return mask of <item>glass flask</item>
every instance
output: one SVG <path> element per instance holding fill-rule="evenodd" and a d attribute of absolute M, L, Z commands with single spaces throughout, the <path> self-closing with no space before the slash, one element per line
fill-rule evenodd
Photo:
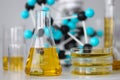
<path fill-rule="evenodd" d="M 29 75 L 36 76 L 56 76 L 61 74 L 62 70 L 62 68 L 59 61 L 58 54 L 56 50 L 55 44 L 52 36 L 52 30 L 53 30 L 50 23 L 51 22 L 51 18 L 50 13 L 49 11 L 39 10 L 40 11 L 36 11 L 36 26 L 34 34 L 32 39 L 32 43 L 29 51 L 29 55 L 27 61 L 25 69 L 25 73 Z"/>

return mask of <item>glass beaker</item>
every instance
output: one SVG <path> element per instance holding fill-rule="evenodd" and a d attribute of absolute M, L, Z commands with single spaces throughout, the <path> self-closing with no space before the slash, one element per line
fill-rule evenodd
<path fill-rule="evenodd" d="M 9 30 L 8 26 L 4 25 L 0 26 L 3 28 L 3 36 L 2 34 L 3 38 L 2 40 L 3 44 L 2 45 L 3 49 L 2 58 L 2 62 L 3 70 L 6 71 L 8 70 L 8 45 L 10 42 L 10 35 L 7 34 L 10 34 L 10 30 Z"/>
<path fill-rule="evenodd" d="M 11 71 L 22 71 L 23 70 L 24 60 L 24 56 L 23 56 L 25 51 L 24 38 L 23 37 L 24 27 L 22 26 L 14 26 L 16 27 L 11 27 L 10 30 L 10 36 L 11 34 L 10 40 L 10 44 L 8 44 L 8 51 L 9 59 L 8 57 L 9 61 L 9 68 L 7 68 Z"/>
<path fill-rule="evenodd" d="M 3 47 L 3 70 L 18 71 L 22 71 L 23 69 L 24 60 L 24 56 L 22 55 L 24 55 L 25 47 L 24 40 L 23 36 L 24 28 L 23 26 L 14 26 L 16 27 L 5 26 L 3 32 L 4 30 L 4 34 L 3 38 L 4 36 L 3 44 L 4 42 Z"/>
<path fill-rule="evenodd" d="M 27 61 L 25 69 L 25 73 L 29 75 L 38 76 L 51 76 L 60 75 L 62 70 L 61 67 L 55 45 L 52 34 L 52 28 L 50 23 L 51 21 L 50 12 L 48 11 L 39 10 L 41 11 L 36 11 L 36 26 L 32 41 L 32 43 L 31 47 L 29 51 L 29 55 Z"/>

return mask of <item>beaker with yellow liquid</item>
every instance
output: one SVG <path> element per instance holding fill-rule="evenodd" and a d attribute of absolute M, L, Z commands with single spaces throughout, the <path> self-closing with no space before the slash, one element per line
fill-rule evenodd
<path fill-rule="evenodd" d="M 26 74 L 34 76 L 56 76 L 61 74 L 62 70 L 58 56 L 58 54 L 56 50 L 55 44 L 52 36 L 52 30 L 50 22 L 51 22 L 50 12 L 49 11 L 45 11 L 41 10 L 40 11 L 36 11 L 36 26 L 32 41 L 32 46 L 30 48 L 29 55 L 26 63 L 25 72 Z"/>
<path fill-rule="evenodd" d="M 24 28 L 21 26 L 13 26 L 15 27 L 11 26 L 3 26 L 3 32 L 4 30 L 3 35 L 3 40 L 4 38 L 3 43 L 3 53 L 2 57 L 3 67 L 3 71 L 10 71 L 15 72 L 22 71 L 24 66 L 24 55 L 23 57 L 25 49 L 24 42 L 23 34 L 20 34 L 24 32 Z"/>

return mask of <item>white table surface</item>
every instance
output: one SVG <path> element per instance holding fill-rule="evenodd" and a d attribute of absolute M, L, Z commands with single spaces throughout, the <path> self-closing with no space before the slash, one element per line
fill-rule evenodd
<path fill-rule="evenodd" d="M 113 71 L 113 73 L 108 75 L 100 75 L 94 76 L 96 75 L 92 76 L 80 76 L 71 74 L 69 68 L 64 68 L 62 74 L 63 75 L 57 76 L 47 77 L 43 77 L 29 76 L 24 73 L 24 71 L 22 72 L 14 72 L 6 71 L 8 72 L 2 71 L 1 70 L 0 76 L 0 80 L 120 80 L 120 71 Z"/>

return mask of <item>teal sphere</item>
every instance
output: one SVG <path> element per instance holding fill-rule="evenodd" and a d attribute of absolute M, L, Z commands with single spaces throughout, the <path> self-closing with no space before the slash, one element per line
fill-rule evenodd
<path fill-rule="evenodd" d="M 49 11 L 49 8 L 47 7 L 43 7 L 42 10 L 47 11 Z"/>
<path fill-rule="evenodd" d="M 67 25 L 68 25 L 68 26 L 71 30 L 76 29 L 76 24 L 70 21 Z"/>
<path fill-rule="evenodd" d="M 78 18 L 73 18 L 72 17 L 71 22 L 76 23 L 80 22 L 79 21 Z M 73 16 L 77 16 L 77 14 L 73 14 Z"/>
<path fill-rule="evenodd" d="M 50 31 L 48 27 L 44 27 L 44 31 L 46 36 L 49 37 L 50 37 Z"/>
<path fill-rule="evenodd" d="M 81 46 L 78 46 L 79 49 L 83 49 L 83 46 L 79 45 Z"/>
<path fill-rule="evenodd" d="M 25 30 L 24 33 L 24 38 L 27 39 L 31 39 L 33 35 L 32 31 L 30 30 Z"/>
<path fill-rule="evenodd" d="M 99 39 L 96 37 L 94 37 L 90 39 L 90 44 L 94 47 L 98 46 L 99 44 Z"/>
<path fill-rule="evenodd" d="M 34 6 L 36 4 L 37 0 L 27 0 L 28 5 L 30 6 Z"/>
<path fill-rule="evenodd" d="M 97 36 L 102 37 L 103 36 L 103 32 L 104 31 L 100 30 L 98 31 L 97 32 Z"/>
<path fill-rule="evenodd" d="M 29 12 L 26 10 L 25 10 L 21 12 L 21 16 L 23 19 L 27 19 L 29 16 Z"/>
<path fill-rule="evenodd" d="M 94 33 L 95 32 L 93 28 L 91 27 L 87 27 L 86 30 L 88 36 L 92 36 Z"/>
<path fill-rule="evenodd" d="M 66 55 L 66 58 L 69 59 L 72 57 L 70 55 Z"/>
<path fill-rule="evenodd" d="M 62 24 L 65 25 L 67 25 L 69 21 L 67 19 L 63 19 L 65 20 L 62 20 Z"/>
<path fill-rule="evenodd" d="M 60 40 L 62 37 L 63 36 L 61 31 L 59 30 L 55 30 L 53 33 L 53 38 L 56 40 Z"/>
<path fill-rule="evenodd" d="M 50 34 L 50 30 L 51 31 L 53 35 L 56 30 L 51 26 L 52 27 L 44 27 L 44 31 L 46 36 L 48 37 L 52 36 Z"/>
<path fill-rule="evenodd" d="M 69 31 L 70 34 L 75 35 L 77 33 L 74 31 Z"/>
<path fill-rule="evenodd" d="M 48 0 L 46 1 L 48 5 L 53 5 L 55 2 L 55 0 Z"/>
<path fill-rule="evenodd" d="M 93 17 L 95 13 L 93 9 L 92 8 L 88 8 L 85 12 L 85 16 L 89 18 Z"/>

